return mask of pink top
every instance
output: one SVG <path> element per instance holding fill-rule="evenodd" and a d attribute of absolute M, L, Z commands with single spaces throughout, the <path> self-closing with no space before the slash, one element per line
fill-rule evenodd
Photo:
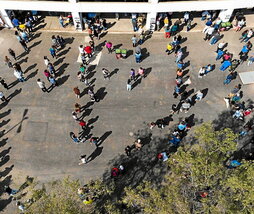
<path fill-rule="evenodd" d="M 112 47 L 112 43 L 108 42 L 107 41 L 106 46 L 107 48 L 111 48 Z"/>

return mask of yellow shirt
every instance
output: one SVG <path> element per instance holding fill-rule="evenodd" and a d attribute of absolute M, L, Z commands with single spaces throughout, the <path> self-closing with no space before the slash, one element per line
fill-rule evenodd
<path fill-rule="evenodd" d="M 91 199 L 87 200 L 89 201 L 85 200 L 82 202 L 85 204 L 90 204 L 94 201 Z"/>
<path fill-rule="evenodd" d="M 21 30 L 25 30 L 26 28 L 27 27 L 23 24 L 20 24 L 19 27 Z"/>
<path fill-rule="evenodd" d="M 168 43 L 167 48 L 169 51 L 173 49 L 173 47 L 170 43 L 169 45 Z"/>

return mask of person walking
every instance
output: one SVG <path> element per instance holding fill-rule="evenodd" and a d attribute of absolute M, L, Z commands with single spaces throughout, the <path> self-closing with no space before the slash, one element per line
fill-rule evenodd
<path fill-rule="evenodd" d="M 80 94 L 81 94 L 79 89 L 80 88 L 77 87 L 73 88 L 73 90 L 75 94 L 78 99 L 80 98 Z"/>
<path fill-rule="evenodd" d="M 127 82 L 127 91 L 131 91 L 132 89 L 131 79 L 128 79 Z"/>
<path fill-rule="evenodd" d="M 45 82 L 40 80 L 41 79 L 37 79 L 37 83 L 39 87 L 43 92 L 47 92 L 47 88 L 45 86 Z"/>
<path fill-rule="evenodd" d="M 8 51 L 10 55 L 14 58 L 15 61 L 16 59 L 16 55 L 14 51 L 14 49 L 13 51 L 10 47 L 8 50 Z"/>
<path fill-rule="evenodd" d="M 50 50 L 49 48 L 50 53 L 53 58 L 57 58 L 56 51 L 54 47 L 55 46 L 51 46 Z"/>
<path fill-rule="evenodd" d="M 11 60 L 6 56 L 5 55 L 4 61 L 6 65 L 10 68 L 14 67 L 13 66 Z"/>
<path fill-rule="evenodd" d="M 2 102 L 8 102 L 8 101 L 4 95 L 4 94 L 1 90 L 0 92 L 0 98 Z"/>
<path fill-rule="evenodd" d="M 78 164 L 78 165 L 82 165 L 88 163 L 86 156 L 87 155 L 84 155 L 80 156 L 80 160 L 79 158 L 80 162 Z"/>
<path fill-rule="evenodd" d="M 112 47 L 113 46 L 111 42 L 107 41 L 106 41 L 105 45 L 108 50 L 108 54 L 112 54 L 112 50 L 113 52 Z"/>
<path fill-rule="evenodd" d="M 1 77 L 0 78 L 0 83 L 4 88 L 8 90 L 8 86 L 4 79 Z"/>
<path fill-rule="evenodd" d="M 134 34 L 132 38 L 131 39 L 133 47 L 136 47 L 138 42 L 138 40 L 135 34 Z"/>
<path fill-rule="evenodd" d="M 110 79 L 110 73 L 107 69 L 103 68 L 102 67 L 102 71 L 104 79 L 104 80 L 109 79 Z"/>

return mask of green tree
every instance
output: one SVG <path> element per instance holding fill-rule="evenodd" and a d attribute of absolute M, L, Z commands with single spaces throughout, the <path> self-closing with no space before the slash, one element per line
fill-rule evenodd
<path fill-rule="evenodd" d="M 41 188 L 33 189 L 31 192 L 31 197 L 34 201 L 27 209 L 26 213 L 31 214 L 43 214 L 47 213 L 48 214 L 77 214 L 90 213 L 93 208 L 93 205 L 83 205 L 82 201 L 77 193 L 78 188 L 81 186 L 79 180 L 73 180 L 69 178 L 63 178 L 65 179 L 55 181 L 48 183 Z"/>
<path fill-rule="evenodd" d="M 254 180 L 254 170 L 252 161 L 242 161 L 242 165 L 234 169 L 228 169 L 225 165 L 237 148 L 237 135 L 233 133 L 231 129 L 224 129 L 216 132 L 210 123 L 206 123 L 195 129 L 194 138 L 183 146 L 178 148 L 177 152 L 172 155 L 168 161 L 170 168 L 168 175 L 165 177 L 165 181 L 159 188 L 151 183 L 145 183 L 135 189 L 127 188 L 124 200 L 130 208 L 137 207 L 143 209 L 145 213 L 182 213 L 254 213 L 253 201 L 254 197 L 254 190 L 253 186 Z"/>

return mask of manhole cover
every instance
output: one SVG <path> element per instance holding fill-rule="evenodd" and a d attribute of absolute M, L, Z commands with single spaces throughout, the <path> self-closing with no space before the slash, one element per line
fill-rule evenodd
<path fill-rule="evenodd" d="M 25 129 L 25 134 L 24 132 L 23 140 L 27 141 L 36 142 L 43 142 L 47 139 L 46 138 L 48 127 L 48 123 L 46 122 L 41 122 L 29 121 Z"/>

